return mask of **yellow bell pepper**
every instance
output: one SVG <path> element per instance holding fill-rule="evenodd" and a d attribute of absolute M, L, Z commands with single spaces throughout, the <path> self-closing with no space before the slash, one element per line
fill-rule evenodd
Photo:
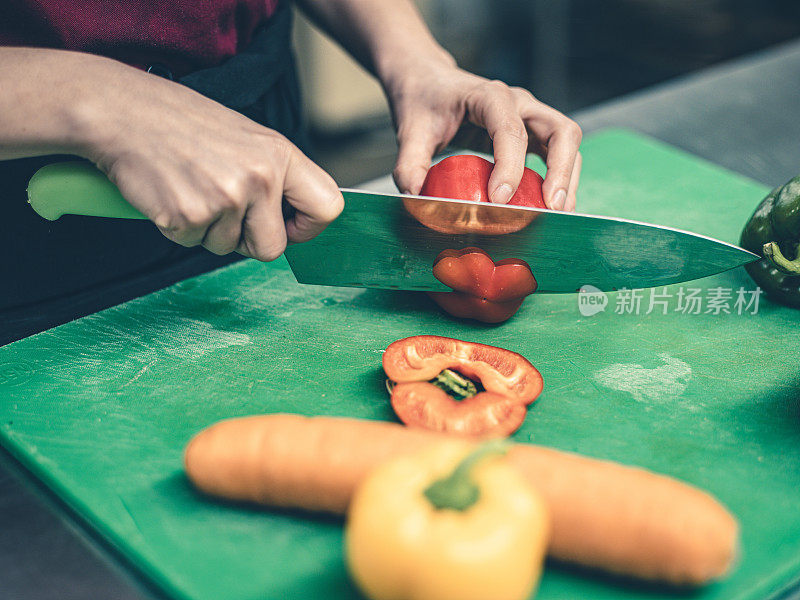
<path fill-rule="evenodd" d="M 523 600 L 530 597 L 539 582 L 549 530 L 549 516 L 542 498 L 503 457 L 506 445 L 498 440 L 477 447 L 454 441 L 434 446 L 422 453 L 393 460 L 378 467 L 357 489 L 350 505 L 345 534 L 345 550 L 351 576 L 363 593 L 373 600 Z"/>

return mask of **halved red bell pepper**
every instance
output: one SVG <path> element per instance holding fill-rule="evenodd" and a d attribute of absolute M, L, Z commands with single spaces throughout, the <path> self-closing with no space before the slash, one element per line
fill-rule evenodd
<path fill-rule="evenodd" d="M 439 254 L 434 263 L 433 274 L 440 281 L 455 291 L 451 292 L 433 292 L 429 294 L 434 301 L 449 314 L 461 318 L 470 318 L 489 323 L 496 323 L 504 321 L 513 316 L 522 304 L 524 297 L 534 292 L 538 285 L 528 264 L 520 259 L 512 258 L 494 262 L 486 252 L 478 248 L 469 247 L 459 250 L 446 250 Z"/>
<path fill-rule="evenodd" d="M 493 163 L 479 156 L 473 155 L 456 155 L 445 158 L 430 168 L 421 188 L 420 195 L 465 200 L 477 202 L 490 202 L 488 186 L 490 176 L 494 167 Z M 512 205 L 546 208 L 542 191 L 543 178 L 531 169 L 525 167 L 519 187 L 508 203 Z"/>
<path fill-rule="evenodd" d="M 477 233 L 487 235 L 501 235 L 518 231 L 531 224 L 539 213 L 532 211 L 479 211 L 475 205 L 456 203 L 432 203 L 406 197 L 404 204 L 409 213 L 425 226 L 442 233 L 453 234 Z M 473 155 L 456 155 L 444 159 L 430 168 L 419 195 L 470 201 L 478 203 L 489 203 L 488 183 L 494 164 L 482 157 Z M 543 198 L 542 188 L 543 178 L 533 170 L 525 168 L 519 186 L 509 202 L 510 205 L 541 208 L 546 208 Z"/>
<path fill-rule="evenodd" d="M 537 398 L 543 387 L 542 374 L 526 359 L 517 353 L 496 347 L 437 336 L 422 335 L 401 339 L 389 345 L 383 356 L 383 368 L 391 383 L 391 403 L 399 419 L 409 426 L 479 437 L 504 437 L 516 431 L 524 420 L 527 406 Z"/>

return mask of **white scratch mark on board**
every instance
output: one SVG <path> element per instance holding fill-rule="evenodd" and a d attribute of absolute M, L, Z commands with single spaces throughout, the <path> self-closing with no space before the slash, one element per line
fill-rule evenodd
<path fill-rule="evenodd" d="M 160 341 L 166 353 L 183 358 L 188 358 L 232 346 L 243 346 L 251 343 L 251 337 L 246 334 L 217 329 L 207 322 L 194 319 L 182 318 L 171 322 L 165 327 Z"/>
<path fill-rule="evenodd" d="M 153 358 L 149 363 L 144 366 L 127 382 L 123 386 L 123 387 L 131 384 L 138 380 L 151 366 L 157 362 L 157 359 Z"/>
<path fill-rule="evenodd" d="M 680 396 L 684 391 L 692 375 L 691 367 L 685 361 L 661 353 L 659 357 L 665 364 L 654 368 L 647 368 L 639 364 L 627 363 L 619 363 L 610 365 L 595 373 L 594 380 L 604 386 L 619 391 L 630 393 L 638 402 L 665 400 L 672 399 Z"/>

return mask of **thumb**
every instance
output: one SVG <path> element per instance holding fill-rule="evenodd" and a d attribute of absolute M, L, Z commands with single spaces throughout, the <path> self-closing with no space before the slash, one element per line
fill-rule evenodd
<path fill-rule="evenodd" d="M 307 242 L 317 235 L 340 214 L 344 206 L 343 197 L 334 180 L 322 169 L 296 148 L 289 161 L 284 181 L 283 195 L 286 201 L 296 210 L 286 223 L 286 230 L 289 242 Z"/>
<path fill-rule="evenodd" d="M 393 173 L 394 180 L 401 193 L 418 194 L 421 189 L 431 163 L 432 158 L 437 148 L 438 143 L 431 133 L 431 128 L 423 121 L 419 120 L 408 126 L 402 126 L 398 128 L 398 152 L 396 164 Z"/>

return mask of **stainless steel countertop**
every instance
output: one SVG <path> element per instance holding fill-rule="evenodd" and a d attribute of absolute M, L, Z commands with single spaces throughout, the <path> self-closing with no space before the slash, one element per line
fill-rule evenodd
<path fill-rule="evenodd" d="M 647 134 L 770 186 L 777 186 L 800 173 L 800 41 L 796 41 L 698 72 L 579 112 L 573 115 L 586 134 L 601 128 L 623 126 Z"/>
<path fill-rule="evenodd" d="M 800 40 L 718 66 L 573 114 L 587 133 L 606 127 L 627 127 L 652 136 L 771 186 L 783 183 L 800 171 Z M 62 506 L 18 468 L 9 456 L 0 455 L 0 596 L 4 599 L 45 600 L 99 599 L 141 600 L 157 597 L 156 593 L 138 581 L 115 557 L 111 551 L 81 528 Z M 389 177 L 373 183 L 373 187 L 390 188 Z M 785 598 L 800 598 L 799 592 Z"/>

